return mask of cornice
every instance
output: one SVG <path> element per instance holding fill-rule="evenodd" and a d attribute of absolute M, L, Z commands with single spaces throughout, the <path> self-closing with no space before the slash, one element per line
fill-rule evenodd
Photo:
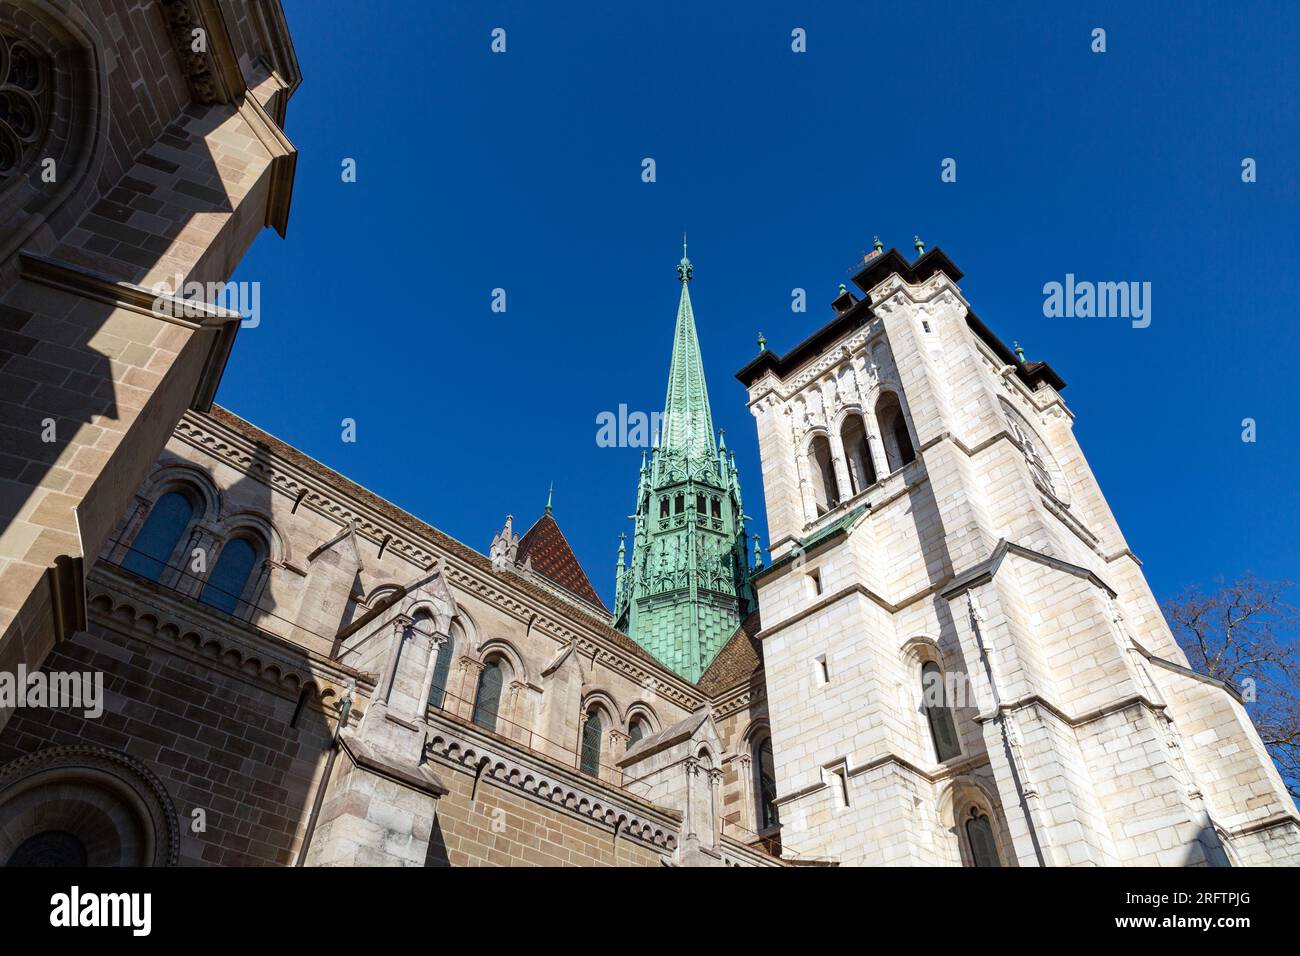
<path fill-rule="evenodd" d="M 308 685 L 315 687 L 314 700 L 323 708 L 346 693 L 347 684 L 354 682 L 358 692 L 368 697 L 376 676 L 361 672 L 261 630 L 248 623 L 207 611 L 190 597 L 128 574 L 103 560 L 95 565 L 87 581 L 88 619 L 123 634 L 165 645 L 168 650 L 203 662 L 208 667 L 246 681 L 257 682 L 278 695 L 295 700 Z M 353 707 L 354 719 L 363 715 L 362 707 Z"/>
<path fill-rule="evenodd" d="M 676 849 L 680 816 L 672 811 L 646 804 L 625 792 L 602 786 L 591 780 L 547 764 L 544 759 L 491 739 L 469 727 L 451 723 L 444 715 L 431 712 L 426 752 L 435 759 L 451 767 L 521 793 L 529 799 L 605 827 L 660 852 L 670 853 Z"/>
<path fill-rule="evenodd" d="M 262 481 L 279 492 L 322 515 L 344 527 L 350 522 L 356 525 L 356 534 L 378 546 L 387 539 L 385 553 L 395 554 L 422 572 L 439 560 L 450 583 L 552 638 L 561 647 L 575 641 L 580 649 L 609 668 L 621 672 L 644 687 L 651 680 L 658 694 L 690 713 L 706 700 L 703 694 L 669 670 L 630 654 L 598 631 L 599 624 L 574 609 L 571 618 L 559 616 L 549 604 L 535 599 L 529 591 L 547 593 L 516 576 L 493 573 L 488 557 L 480 555 L 483 567 L 477 566 L 378 511 L 332 489 L 325 479 L 282 457 L 271 457 L 251 440 L 233 428 L 206 415 L 188 411 L 175 428 L 175 436 L 198 451 Z M 454 542 L 469 553 L 474 550 L 460 542 Z M 547 594 L 546 601 L 561 601 Z"/>

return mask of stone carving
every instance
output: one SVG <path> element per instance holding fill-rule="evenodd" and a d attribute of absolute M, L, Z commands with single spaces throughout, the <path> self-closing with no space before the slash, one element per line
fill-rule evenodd
<path fill-rule="evenodd" d="M 513 532 L 512 515 L 507 515 L 503 530 L 494 537 L 489 548 L 489 557 L 495 570 L 500 570 L 514 566 L 516 562 L 519 543 L 519 536 Z"/>

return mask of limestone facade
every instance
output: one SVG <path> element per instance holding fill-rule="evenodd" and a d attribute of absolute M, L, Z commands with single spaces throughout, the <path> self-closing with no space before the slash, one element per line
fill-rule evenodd
<path fill-rule="evenodd" d="M 764 352 L 740 373 L 757 425 L 774 563 L 756 578 L 762 615 L 761 641 L 783 839 L 846 864 L 954 864 L 994 860 L 1002 865 L 1182 865 L 1300 861 L 1300 820 L 1235 691 L 1190 672 L 1076 440 L 1059 378 L 1046 364 L 1019 359 L 976 318 L 958 287 L 961 272 L 936 248 L 911 263 L 891 249 L 854 277 L 861 294 L 841 293 L 834 321 L 785 357 Z M 924 697 L 926 675 L 941 679 L 939 697 Z"/>
<path fill-rule="evenodd" d="M 49 709 L 20 708 L 0 736 L 0 765 L 78 741 L 121 753 L 161 782 L 180 827 L 174 854 L 182 864 L 375 865 L 781 865 L 742 823 L 723 823 L 723 805 L 737 800 L 742 784 L 711 776 L 715 797 L 693 799 L 687 765 L 696 759 L 688 746 L 659 765 L 676 768 L 653 790 L 627 741 L 671 730 L 713 706 L 709 694 L 674 674 L 612 626 L 608 613 L 527 572 L 469 549 L 215 405 L 207 414 L 189 410 L 105 544 L 88 580 L 88 627 L 58 645 L 45 666 L 50 671 L 100 670 L 107 676 L 105 713 L 97 719 Z M 184 497 L 192 509 L 169 552 L 153 567 L 138 562 L 151 513 L 167 495 Z M 223 552 L 248 543 L 257 557 L 238 593 L 215 594 Z M 503 674 L 490 716 L 484 713 L 484 670 Z M 598 756 L 591 767 L 582 760 L 584 730 L 600 726 Z M 18 826 L 0 840 L 0 857 L 31 834 Z M 728 721 L 745 723 L 745 710 L 729 702 Z M 727 758 L 714 741 L 716 767 Z M 189 827 L 198 810 L 204 829 Z M 116 832 L 109 844 L 130 843 Z"/>
<path fill-rule="evenodd" d="M 235 0 L 92 0 L 18 0 L 0 5 L 0 59 L 7 102 L 17 104 L 0 132 L 0 320 L 0 670 L 38 666 L 59 641 L 85 625 L 85 565 L 95 557 L 185 409 L 210 406 L 241 316 L 220 308 L 158 309 L 159 291 L 171 306 L 180 283 L 225 281 L 264 225 L 285 231 L 296 153 L 283 132 L 287 102 L 301 79 L 279 2 L 246 3 Z"/>

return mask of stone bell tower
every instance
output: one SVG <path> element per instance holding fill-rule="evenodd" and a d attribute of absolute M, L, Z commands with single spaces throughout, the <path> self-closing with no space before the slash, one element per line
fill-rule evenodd
<path fill-rule="evenodd" d="M 616 625 L 674 671 L 695 682 L 755 605 L 746 550 L 745 518 L 734 455 L 715 436 L 689 290 L 694 269 L 684 250 L 677 270 L 681 288 L 667 392 L 656 448 L 639 473 L 631 566 L 624 565 L 624 546 L 620 544 L 615 605 Z"/>
<path fill-rule="evenodd" d="M 764 350 L 740 372 L 757 425 L 774 562 L 753 577 L 763 609 L 761 634 L 783 836 L 803 851 L 853 864 L 992 865 L 1203 865 L 1300 862 L 1300 819 L 1234 688 L 1194 674 L 1173 637 L 1076 439 L 1062 379 L 1050 366 L 1012 351 L 975 315 L 957 284 L 963 275 L 941 250 L 922 251 L 916 260 L 877 249 L 834 302 L 835 318 L 783 356 Z"/>

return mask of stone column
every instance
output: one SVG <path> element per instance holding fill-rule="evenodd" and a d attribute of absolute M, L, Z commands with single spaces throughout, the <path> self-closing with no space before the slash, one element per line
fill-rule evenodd
<path fill-rule="evenodd" d="M 868 448 L 878 481 L 890 473 L 887 457 L 874 412 L 863 416 L 864 426 Z"/>
<path fill-rule="evenodd" d="M 164 571 L 160 581 L 171 586 L 179 592 L 196 597 L 201 593 L 225 543 L 220 538 L 214 528 L 200 522 L 194 525 L 182 550 L 175 553 L 172 560 L 173 567 Z M 202 550 L 205 570 L 200 572 L 194 570 L 195 552 L 198 548 Z"/>
<path fill-rule="evenodd" d="M 616 786 L 621 786 L 623 773 L 619 768 L 618 763 L 626 753 L 629 736 L 619 729 L 612 729 L 607 735 L 608 767 L 602 769 L 602 777 Z"/>
<path fill-rule="evenodd" d="M 716 850 L 720 849 L 722 840 L 722 829 L 719 809 L 720 805 L 719 794 L 723 775 L 720 769 L 709 770 L 711 824 L 712 838 L 712 847 Z"/>
<path fill-rule="evenodd" d="M 807 453 L 797 452 L 795 460 L 798 477 L 798 482 L 804 523 L 805 527 L 816 519 L 816 514 L 814 496 L 809 485 L 809 479 L 807 475 Z"/>
<path fill-rule="evenodd" d="M 828 433 L 832 459 L 833 469 L 836 479 L 837 489 L 836 502 L 830 503 L 830 507 L 851 497 L 854 493 L 846 462 L 847 461 L 840 433 L 832 428 L 828 427 Z"/>
<path fill-rule="evenodd" d="M 456 676 L 453 680 L 455 695 L 445 708 L 465 720 L 471 720 L 477 689 L 479 675 L 484 665 L 465 654 L 460 657 L 457 663 Z"/>
<path fill-rule="evenodd" d="M 761 827 L 753 786 L 752 761 L 751 755 L 747 752 L 738 755 L 735 760 L 740 779 L 742 806 L 740 817 L 738 824 L 742 830 L 747 829 L 756 835 Z M 742 833 L 741 838 L 746 836 Z"/>
<path fill-rule="evenodd" d="M 431 635 L 426 635 L 430 648 L 428 662 L 422 684 L 422 691 L 420 699 L 423 703 L 412 717 L 423 717 L 427 711 L 428 701 L 437 664 L 446 648 L 449 635 L 436 633 Z"/>
<path fill-rule="evenodd" d="M 684 840 L 691 840 L 697 837 L 694 825 L 694 796 L 695 778 L 699 770 L 698 761 L 693 757 L 688 757 L 684 763 L 684 771 L 686 779 L 685 793 L 686 791 L 684 826 Z"/>

